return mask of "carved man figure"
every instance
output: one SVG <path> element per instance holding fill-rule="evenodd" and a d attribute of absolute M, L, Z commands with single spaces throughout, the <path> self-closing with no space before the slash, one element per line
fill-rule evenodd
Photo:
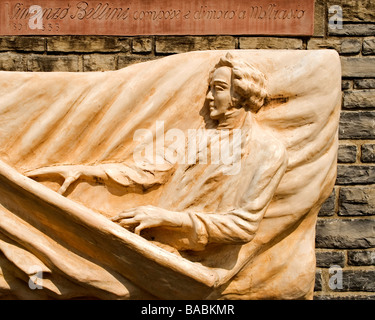
<path fill-rule="evenodd" d="M 241 154 L 236 155 L 241 169 L 235 174 L 226 174 L 226 164 L 203 164 L 175 165 L 163 170 L 152 169 L 145 170 L 133 165 L 121 164 L 105 164 L 94 166 L 60 166 L 43 168 L 27 173 L 31 177 L 47 177 L 55 175 L 62 175 L 65 180 L 58 193 L 64 194 L 71 184 L 79 179 L 98 181 L 102 183 L 113 181 L 124 186 L 141 185 L 146 189 L 156 185 L 165 185 L 158 202 L 157 206 L 149 205 L 128 209 L 111 219 L 126 228 L 133 230 L 138 234 L 147 229 L 148 238 L 168 244 L 179 250 L 204 250 L 208 244 L 214 243 L 239 244 L 248 242 L 252 240 L 287 166 L 287 158 L 284 146 L 269 133 L 259 127 L 254 116 L 263 105 L 267 96 L 265 76 L 258 69 L 240 60 L 236 60 L 229 54 L 212 69 L 209 81 L 209 88 L 206 99 L 208 118 L 204 124 L 211 141 L 209 148 L 214 145 L 213 141 L 220 139 L 220 134 L 224 129 L 230 134 L 235 130 L 241 130 Z"/>

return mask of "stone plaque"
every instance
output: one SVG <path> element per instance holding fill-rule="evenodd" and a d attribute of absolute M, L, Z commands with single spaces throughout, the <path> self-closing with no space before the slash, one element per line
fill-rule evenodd
<path fill-rule="evenodd" d="M 342 97 L 340 59 L 336 50 L 206 50 L 173 55 L 110 72 L 0 72 L 0 299 L 124 299 L 237 300 L 312 299 L 316 272 L 315 246 L 316 222 L 321 206 L 332 192 L 337 174 L 338 130 Z"/>
<path fill-rule="evenodd" d="M 112 0 L 108 1 L 36 0 L 9 0 L 0 2 L 0 35 L 121 35 L 125 36 L 140 35 L 304 35 L 313 35 L 314 7 L 314 0 L 232 0 L 226 1 L 208 0 L 204 1 L 200 0 L 185 1 L 181 0 Z"/>

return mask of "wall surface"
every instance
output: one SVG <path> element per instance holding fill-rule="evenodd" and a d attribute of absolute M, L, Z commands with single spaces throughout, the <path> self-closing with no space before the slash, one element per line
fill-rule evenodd
<path fill-rule="evenodd" d="M 375 299 L 375 2 L 371 0 L 317 0 L 315 6 L 315 32 L 313 37 L 202 36 L 152 36 L 130 37 L 94 36 L 0 36 L 0 70 L 12 71 L 49 72 L 57 71 L 82 72 L 116 70 L 132 64 L 160 58 L 167 55 L 197 50 L 234 49 L 287 49 L 310 50 L 325 48 L 335 49 L 341 56 L 343 77 L 342 81 L 343 101 L 339 132 L 340 144 L 338 158 L 338 173 L 336 185 L 333 192 L 321 209 L 317 225 L 316 246 L 317 269 L 315 291 L 315 299 Z M 329 8 L 335 4 L 343 8 L 343 28 L 331 29 L 328 21 L 333 16 L 329 12 Z"/>

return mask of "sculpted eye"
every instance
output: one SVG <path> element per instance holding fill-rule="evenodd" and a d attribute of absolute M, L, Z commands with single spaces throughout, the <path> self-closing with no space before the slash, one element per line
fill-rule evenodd
<path fill-rule="evenodd" d="M 222 86 L 220 85 L 219 85 L 215 85 L 215 91 L 222 91 L 226 89 Z"/>

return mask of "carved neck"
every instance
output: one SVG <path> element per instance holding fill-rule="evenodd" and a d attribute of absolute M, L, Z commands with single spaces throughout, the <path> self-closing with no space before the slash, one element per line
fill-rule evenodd
<path fill-rule="evenodd" d="M 242 108 L 236 109 L 238 108 L 233 108 L 227 112 L 222 118 L 218 120 L 218 124 L 217 129 L 232 129 L 241 128 L 244 121 L 246 117 L 247 112 Z"/>

